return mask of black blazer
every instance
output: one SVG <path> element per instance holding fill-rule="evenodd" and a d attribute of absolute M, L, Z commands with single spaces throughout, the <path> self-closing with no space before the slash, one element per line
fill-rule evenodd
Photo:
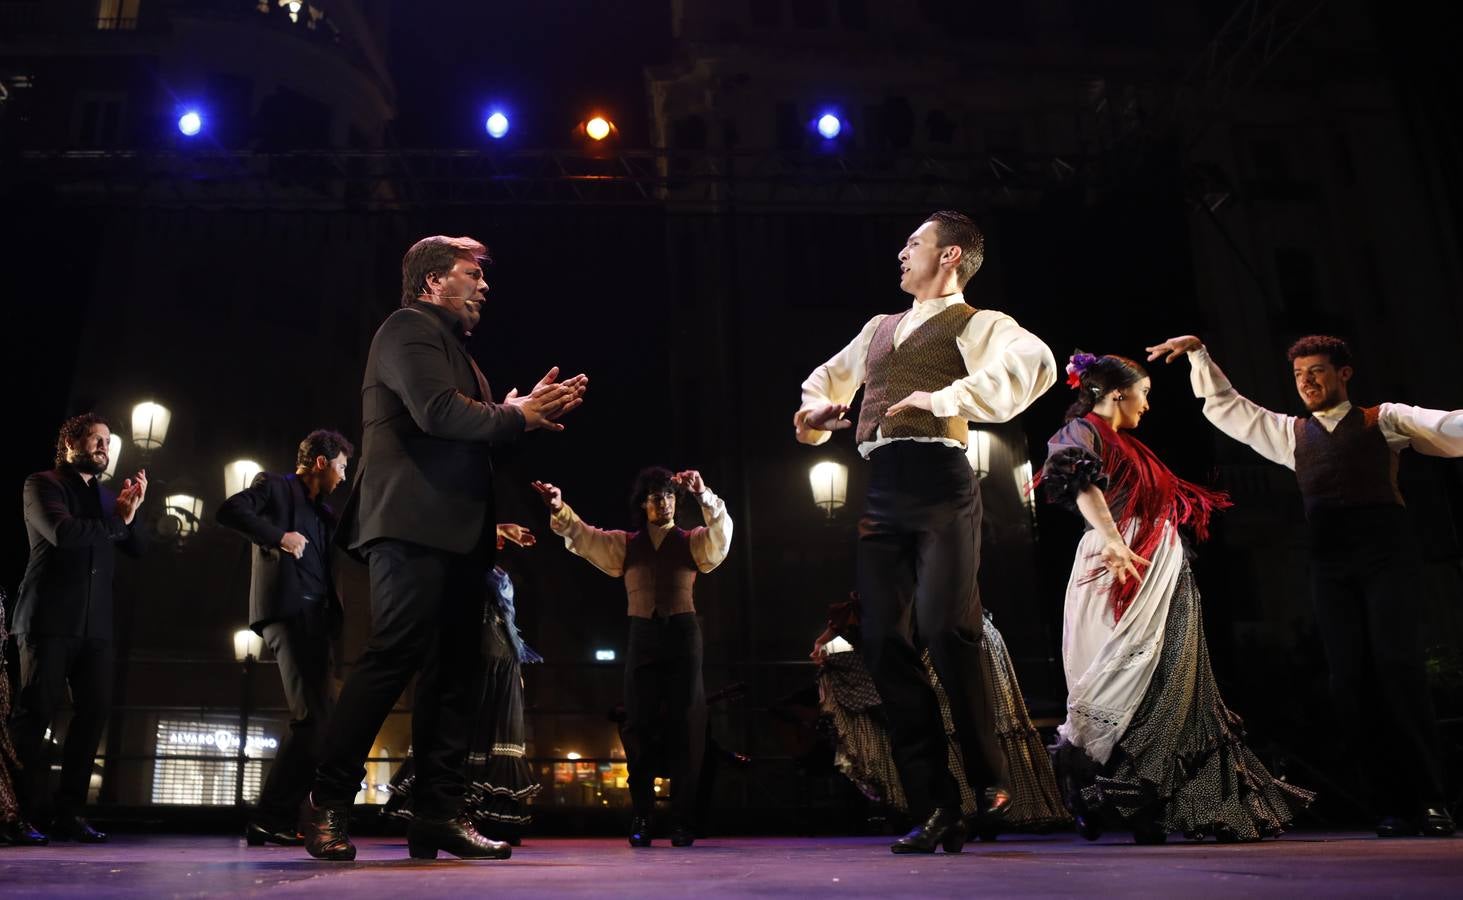
<path fill-rule="evenodd" d="M 301 530 L 295 525 L 298 508 L 310 502 L 305 487 L 294 474 L 284 475 L 260 472 L 250 487 L 226 499 L 215 514 L 218 523 L 241 534 L 253 543 L 249 605 L 249 627 L 259 634 L 269 622 L 297 615 L 305 609 L 299 571 L 300 561 L 278 546 L 285 532 Z M 337 529 L 337 517 L 327 504 L 320 503 L 320 517 L 327 536 L 323 546 L 316 549 L 323 555 L 332 632 L 338 628 L 343 619 L 343 611 L 330 562 L 330 550 Z"/>
<path fill-rule="evenodd" d="M 362 450 L 352 493 L 342 514 L 340 542 L 353 553 L 375 539 L 393 538 L 463 555 L 475 550 L 485 529 L 495 529 L 491 447 L 515 440 L 524 431 L 524 418 L 516 408 L 493 403 L 490 387 L 445 316 L 429 305 L 415 304 L 392 313 L 377 332 L 370 346 L 362 388 L 363 417 Z"/>
<path fill-rule="evenodd" d="M 25 520 L 31 551 L 17 602 L 12 630 L 16 635 L 33 634 L 111 639 L 113 628 L 113 580 L 116 548 L 138 557 L 144 548 L 138 533 L 116 513 L 116 494 L 105 486 L 97 487 L 101 510 L 89 510 L 84 492 L 92 490 L 73 467 L 65 465 L 53 470 L 36 473 L 26 479 L 23 492 Z"/>

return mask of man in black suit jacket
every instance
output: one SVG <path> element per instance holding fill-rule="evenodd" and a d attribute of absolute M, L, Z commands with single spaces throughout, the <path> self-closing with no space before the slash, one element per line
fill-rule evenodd
<path fill-rule="evenodd" d="M 115 494 L 101 485 L 98 477 L 108 468 L 110 431 L 106 420 L 89 412 L 69 419 L 59 430 L 55 469 L 29 475 L 24 485 L 24 514 L 31 551 L 15 612 L 14 631 L 20 652 L 20 684 L 10 728 L 25 774 L 21 798 L 23 815 L 42 829 L 50 825 L 52 837 L 95 843 L 107 839 L 80 815 L 85 804 L 98 744 L 109 714 L 114 676 L 112 646 L 113 610 L 112 581 L 117 547 L 135 556 L 142 548 L 132 523 L 148 487 L 145 471 L 140 471 Z M 64 745 L 61 777 L 53 808 L 48 781 L 50 762 L 45 736 L 70 687 L 73 714 Z"/>
<path fill-rule="evenodd" d="M 301 845 L 296 818 L 320 760 L 321 741 L 331 710 L 331 642 L 338 634 L 343 614 L 331 567 L 331 550 L 338 518 L 325 500 L 344 479 L 353 447 L 341 434 L 317 429 L 299 444 L 295 474 L 285 475 L 261 472 L 248 488 L 228 498 L 218 510 L 217 521 L 253 542 L 250 599 L 250 628 L 261 635 L 275 656 L 291 715 L 290 732 L 281 745 L 261 791 L 258 816 L 247 825 L 246 840 L 251 847 L 266 844 Z"/>
<path fill-rule="evenodd" d="M 495 403 L 488 384 L 463 343 L 478 322 L 487 287 L 481 267 L 487 248 L 473 239 L 436 236 L 417 241 L 403 257 L 402 307 L 386 319 L 371 343 L 363 383 L 363 446 L 358 476 L 342 517 L 341 543 L 369 564 L 373 629 L 371 640 L 344 687 L 326 733 L 324 756 L 301 819 L 308 852 L 319 859 L 354 859 L 355 851 L 347 833 L 347 813 L 364 775 L 364 762 L 386 717 L 413 674 L 420 671 L 412 712 L 412 739 L 417 778 L 408 844 L 413 858 L 434 858 L 440 850 L 464 858 L 507 858 L 509 846 L 483 838 L 463 815 L 465 759 L 476 699 L 469 691 L 478 668 L 482 584 L 494 561 L 496 523 L 492 479 L 492 450 L 530 429 L 563 430 L 557 419 L 580 404 L 588 380 L 582 374 L 558 383 L 555 367 L 524 397 L 511 390 L 502 404 Z"/>

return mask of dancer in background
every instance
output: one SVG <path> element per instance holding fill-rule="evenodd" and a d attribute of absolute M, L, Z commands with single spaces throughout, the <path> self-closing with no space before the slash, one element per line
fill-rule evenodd
<path fill-rule="evenodd" d="M 529 803 L 541 788 L 526 760 L 522 665 L 544 661 L 523 640 L 516 624 L 515 593 L 512 581 L 502 567 L 492 569 L 484 586 L 482 637 L 484 665 L 474 692 L 479 697 L 474 736 L 467 756 L 468 786 L 465 810 L 481 834 L 517 847 L 533 818 Z M 409 758 L 391 779 L 391 797 L 383 813 L 409 822 L 412 818 L 411 793 L 415 780 L 413 760 Z M 504 523 L 496 527 L 498 550 L 509 543 L 526 548 L 536 544 L 535 536 L 525 526 Z"/>
<path fill-rule="evenodd" d="M 1144 444 L 1127 435 L 1148 411 L 1149 376 L 1138 363 L 1120 356 L 1078 353 L 1071 358 L 1068 383 L 1079 392 L 1063 427 L 1051 438 L 1039 485 L 1047 500 L 1079 512 L 1088 527 L 1079 543 L 1065 598 L 1062 654 L 1068 692 L 1068 715 L 1059 729 L 1058 764 L 1083 835 L 1095 840 L 1103 814 L 1122 820 L 1139 843 L 1162 843 L 1171 832 L 1226 841 L 1249 841 L 1278 835 L 1315 795 L 1273 777 L 1243 741 L 1242 721 L 1224 705 L 1210 666 L 1198 590 L 1191 573 L 1180 528 L 1191 528 L 1197 540 L 1205 540 L 1211 513 L 1230 505 L 1226 495 L 1180 480 Z"/>
<path fill-rule="evenodd" d="M 1337 715 L 1372 782 L 1380 836 L 1452 836 L 1456 826 L 1449 808 L 1435 712 L 1428 686 L 1423 654 L 1424 594 L 1420 561 L 1396 478 L 1399 452 L 1409 447 L 1430 456 L 1463 457 L 1463 411 L 1441 411 L 1394 403 L 1362 408 L 1350 403 L 1348 387 L 1353 374 L 1350 348 L 1339 338 L 1321 335 L 1300 338 L 1288 351 L 1296 390 L 1310 415 L 1298 418 L 1264 409 L 1238 393 L 1196 336 L 1186 335 L 1149 347 L 1150 359 L 1189 357 L 1193 393 L 1204 400 L 1203 414 L 1221 431 L 1296 473 L 1309 527 L 1313 601 L 1330 671 L 1330 688 Z"/>
<path fill-rule="evenodd" d="M 857 649 L 860 642 L 857 598 L 830 606 L 828 627 L 815 641 L 811 657 L 819 666 L 819 706 L 833 727 L 836 766 L 868 797 L 908 814 L 908 801 L 893 760 L 882 702 Z M 982 665 L 997 737 L 1006 765 L 1011 801 L 1009 811 L 997 820 L 978 822 L 975 835 L 992 840 L 1001 829 L 1046 832 L 1071 823 L 1072 818 L 1064 806 L 1048 754 L 1037 729 L 1032 722 L 1003 639 L 988 612 L 983 616 Z M 925 652 L 922 661 L 940 707 L 946 735 L 948 765 L 959 786 L 962 813 L 974 818 L 979 802 L 965 774 L 946 694 Z"/>
<path fill-rule="evenodd" d="M 733 524 L 722 500 L 711 492 L 696 469 L 674 473 L 656 466 L 639 472 L 630 496 L 636 531 L 602 530 L 583 522 L 565 502 L 556 485 L 533 482 L 551 513 L 550 526 L 570 550 L 612 577 L 623 577 L 628 595 L 629 635 L 624 671 L 626 719 L 621 731 L 626 755 L 633 809 L 629 841 L 632 847 L 650 847 L 654 796 L 654 769 L 647 757 L 651 735 L 659 731 L 672 775 L 672 846 L 691 847 L 695 838 L 694 812 L 706 731 L 706 704 L 702 668 L 702 639 L 692 592 L 697 575 L 713 571 L 729 553 Z M 706 525 L 687 531 L 675 526 L 677 495 L 683 490 L 696 499 Z"/>

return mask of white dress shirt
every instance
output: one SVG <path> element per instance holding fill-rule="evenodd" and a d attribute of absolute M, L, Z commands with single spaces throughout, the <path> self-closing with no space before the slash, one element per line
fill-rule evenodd
<path fill-rule="evenodd" d="M 1249 446 L 1265 458 L 1294 470 L 1296 444 L 1295 427 L 1296 417 L 1270 411 L 1239 395 L 1204 347 L 1187 353 L 1191 366 L 1191 383 L 1195 396 L 1204 399 L 1203 413 L 1219 430 Z M 1463 456 L 1463 410 L 1441 411 L 1395 403 L 1381 403 L 1378 409 L 1378 428 L 1394 453 L 1409 446 L 1426 455 L 1445 457 Z M 1333 431 L 1353 406 L 1348 400 L 1336 406 L 1310 414 L 1328 431 Z"/>
<path fill-rule="evenodd" d="M 973 314 L 956 340 L 968 374 L 945 387 L 931 393 L 931 412 L 937 417 L 959 417 L 971 422 L 993 424 L 1012 420 L 1055 383 L 1057 370 L 1051 350 L 1037 337 L 1020 326 L 1011 316 L 994 310 L 982 309 Z M 801 413 L 828 404 L 849 404 L 866 379 L 868 354 L 875 334 L 886 315 L 879 315 L 870 320 L 850 344 L 812 372 L 802 385 Z M 915 329 L 946 309 L 965 302 L 962 292 L 943 297 L 914 302 L 911 311 L 900 321 L 893 338 L 897 348 Z M 857 449 L 866 459 L 874 449 L 896 440 L 933 441 L 961 448 L 962 444 L 949 438 L 908 437 L 884 438 L 880 429 L 875 440 L 861 443 Z M 820 431 L 812 443 L 823 444 L 832 433 Z"/>
<path fill-rule="evenodd" d="M 550 517 L 550 529 L 564 539 L 566 548 L 612 577 L 622 577 L 630 533 L 622 530 L 601 530 L 582 521 L 567 503 Z M 708 489 L 696 497 L 707 525 L 688 530 L 688 539 L 693 560 L 701 573 L 709 573 L 722 563 L 729 552 L 733 525 L 723 501 Z M 647 525 L 648 536 L 657 551 L 674 524 L 666 523 L 662 525 Z"/>

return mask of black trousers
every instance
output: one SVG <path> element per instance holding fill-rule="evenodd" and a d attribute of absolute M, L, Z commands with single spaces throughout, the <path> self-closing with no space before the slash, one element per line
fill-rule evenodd
<path fill-rule="evenodd" d="M 960 808 L 958 787 L 948 768 L 945 732 L 936 697 L 924 673 L 918 642 L 928 647 L 934 669 L 946 692 L 969 783 L 977 791 L 1006 784 L 1005 762 L 994 732 L 994 720 L 981 666 L 981 608 L 976 577 L 979 560 L 981 503 L 978 484 L 962 451 L 937 443 L 897 441 L 874 450 L 864 513 L 859 524 L 856 583 L 862 610 L 862 653 L 883 702 L 894 760 L 907 795 L 911 815 L 922 821 L 937 807 Z"/>
<path fill-rule="evenodd" d="M 110 713 L 114 678 L 113 651 L 110 641 L 66 636 L 29 634 L 17 636 L 20 653 L 20 684 L 11 723 L 13 741 L 24 770 L 23 784 L 18 785 L 23 816 L 45 829 L 53 816 L 78 815 L 85 805 L 97 749 Z M 63 749 L 61 775 L 53 806 L 48 777 L 51 767 L 49 748 L 44 736 L 66 698 L 69 685 L 73 710 Z"/>
<path fill-rule="evenodd" d="M 290 727 L 280 746 L 261 790 L 259 810 L 262 819 L 276 827 L 294 827 L 299 807 L 310 787 L 322 758 L 326 724 L 330 719 L 334 701 L 331 694 L 331 623 L 323 600 L 311 610 L 263 626 L 263 637 L 276 659 L 290 715 Z"/>
<path fill-rule="evenodd" d="M 629 641 L 625 665 L 625 722 L 620 732 L 627 759 L 629 787 L 635 816 L 650 817 L 655 803 L 654 780 L 660 769 L 671 776 L 673 817 L 690 828 L 693 824 L 695 805 L 705 747 L 707 713 L 702 669 L 703 649 L 700 627 L 693 613 L 654 618 L 630 617 Z M 664 757 L 657 759 L 656 748 Z"/>
<path fill-rule="evenodd" d="M 1391 506 L 1311 514 L 1313 600 L 1330 672 L 1330 691 L 1337 714 L 1372 783 L 1378 813 L 1411 815 L 1424 807 L 1445 807 L 1446 795 L 1435 712 L 1427 682 L 1423 650 L 1424 603 L 1420 564 L 1404 508 Z"/>
<path fill-rule="evenodd" d="M 370 642 L 345 684 L 326 729 L 323 756 L 312 791 L 317 806 L 350 805 L 365 773 L 364 763 L 383 722 L 414 674 L 419 674 L 412 709 L 412 746 L 418 774 L 413 796 L 414 814 L 425 819 L 444 819 L 460 813 L 465 793 L 465 760 L 474 719 L 481 666 L 480 637 L 484 580 L 492 558 L 486 554 L 461 555 L 385 538 L 366 547 L 370 578 L 373 628 Z"/>

